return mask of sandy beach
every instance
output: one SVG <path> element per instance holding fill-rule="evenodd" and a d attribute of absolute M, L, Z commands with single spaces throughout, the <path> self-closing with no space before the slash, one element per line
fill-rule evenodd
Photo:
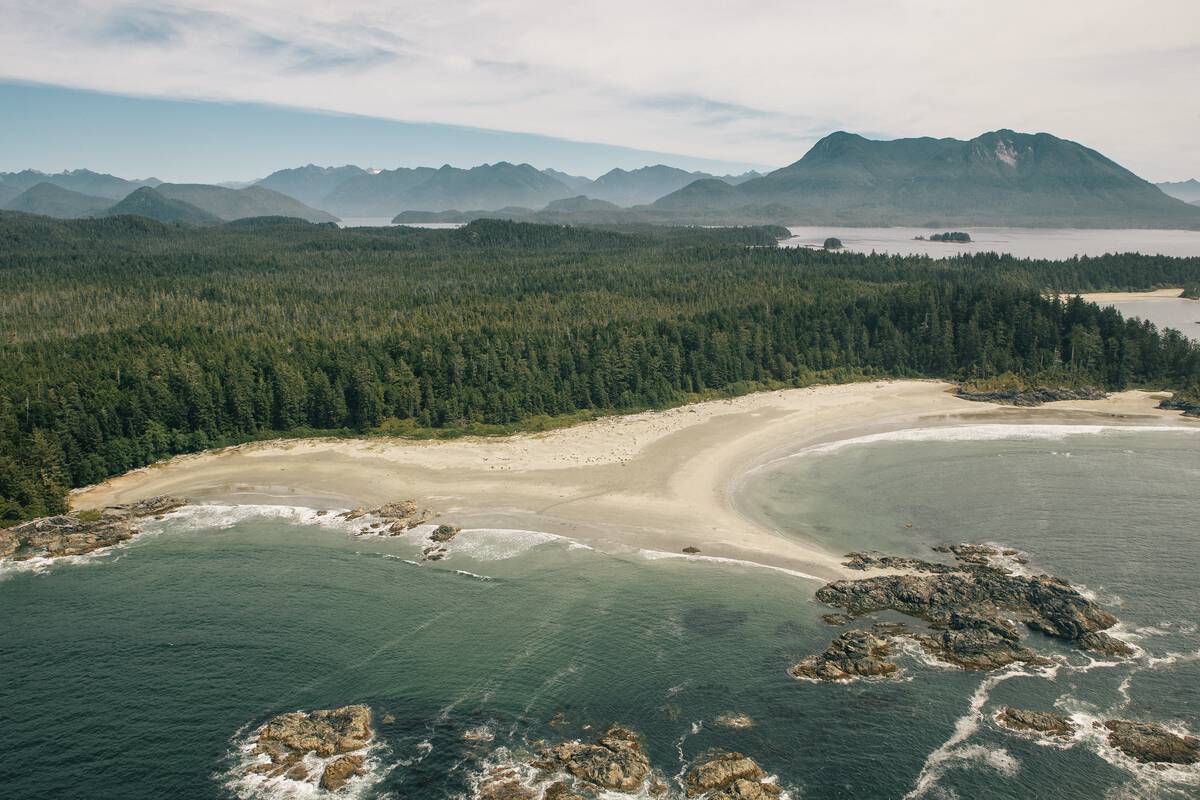
<path fill-rule="evenodd" d="M 734 504 L 737 480 L 758 464 L 813 445 L 906 428 L 989 423 L 1145 424 L 1200 425 L 1155 407 L 1160 396 L 1131 390 L 1102 401 L 1066 401 L 1028 410 L 962 400 L 952 395 L 948 383 L 898 380 L 767 392 L 659 411 L 603 419 L 547 433 L 436 442 L 389 439 L 272 441 L 176 458 L 73 493 L 74 507 L 91 508 L 161 494 L 177 494 L 196 502 L 297 505 L 324 508 L 368 506 L 411 497 L 437 512 L 437 519 L 464 527 L 538 530 L 563 535 L 612 553 L 649 549 L 678 554 L 685 546 L 699 547 L 705 556 L 748 560 L 827 578 L 844 574 L 840 557 L 791 534 L 765 529 L 740 514 Z"/>
<path fill-rule="evenodd" d="M 1101 305 L 1124 302 L 1150 300 L 1167 300 L 1180 298 L 1184 290 L 1180 288 L 1169 288 L 1143 292 L 1111 292 L 1089 293 L 1080 295 L 1083 300 Z"/>

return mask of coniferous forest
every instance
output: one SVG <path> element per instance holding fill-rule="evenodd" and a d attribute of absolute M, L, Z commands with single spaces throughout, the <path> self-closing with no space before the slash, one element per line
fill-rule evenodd
<path fill-rule="evenodd" d="M 377 433 L 429 435 L 539 428 L 603 413 L 668 405 L 699 396 L 883 376 L 977 379 L 1007 374 L 1104 386 L 1194 390 L 1200 378 L 1200 348 L 1175 331 L 1164 332 L 1060 293 L 1200 284 L 1200 259 L 1116 255 L 1051 262 L 984 254 L 945 260 L 774 247 L 782 228 L 572 228 L 482 220 L 457 230 L 342 228 L 283 219 L 246 220 L 206 229 L 177 228 L 134 217 L 68 221 L 0 212 L 0 524 L 62 510 L 67 490 L 175 454 L 276 435 Z"/>

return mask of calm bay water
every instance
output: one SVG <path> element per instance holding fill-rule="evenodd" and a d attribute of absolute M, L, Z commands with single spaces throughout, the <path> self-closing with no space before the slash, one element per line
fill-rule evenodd
<path fill-rule="evenodd" d="M 1135 317 L 1150 321 L 1160 328 L 1174 328 L 1190 338 L 1200 341 L 1200 301 L 1180 298 L 1153 298 L 1141 300 L 1133 300 L 1100 304 L 1114 306 L 1122 315 L 1128 318 Z"/>
<path fill-rule="evenodd" d="M 12 798 L 232 797 L 228 775 L 237 738 L 278 712 L 364 702 L 374 707 L 384 745 L 377 782 L 363 796 L 403 798 L 469 797 L 470 777 L 499 747 L 595 734 L 585 728 L 620 721 L 644 732 L 654 764 L 669 777 L 709 747 L 734 748 L 754 757 L 799 798 L 896 798 L 924 785 L 923 796 L 971 798 L 1197 796 L 1196 772 L 1135 769 L 1089 738 L 1066 750 L 1043 746 L 996 729 L 987 716 L 1003 703 L 1199 726 L 1200 640 L 1196 566 L 1200 435 L 1140 432 L 1006 441 L 880 441 L 784 460 L 750 478 L 740 501 L 747 511 L 789 535 L 815 537 L 840 551 L 866 546 L 928 557 L 930 543 L 978 539 L 1020 546 L 1038 566 L 1085 584 L 1116 611 L 1150 657 L 1105 668 L 1038 635 L 1031 644 L 1066 660 L 1055 676 L 965 673 L 903 655 L 904 680 L 833 686 L 795 682 L 785 672 L 799 657 L 823 648 L 838 630 L 821 623 L 812 582 L 770 570 L 629 553 L 607 556 L 543 534 L 468 530 L 449 561 L 416 566 L 417 540 L 357 537 L 297 510 L 198 507 L 156 524 L 155 533 L 85 564 L 57 564 L 41 574 L 8 570 L 1 579 L 0 784 Z M 725 711 L 748 714 L 755 727 L 735 732 L 712 724 Z M 464 731 L 487 725 L 495 741 L 464 741 Z"/>
<path fill-rule="evenodd" d="M 839 238 L 846 249 L 859 252 L 885 252 L 900 255 L 928 255 L 936 257 L 951 257 L 961 253 L 992 252 L 1007 253 L 1019 258 L 1064 259 L 1079 255 L 1095 256 L 1111 253 L 1135 252 L 1151 255 L 1200 256 L 1200 231 L 1124 229 L 1061 229 L 968 227 L 961 229 L 969 233 L 973 241 L 969 243 L 935 242 L 915 240 L 916 236 L 927 236 L 943 231 L 926 228 L 872 228 L 789 227 L 794 237 L 781 245 L 820 247 L 828 236 Z"/>

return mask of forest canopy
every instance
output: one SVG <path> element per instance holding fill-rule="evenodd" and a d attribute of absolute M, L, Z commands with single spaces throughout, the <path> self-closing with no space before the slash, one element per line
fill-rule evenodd
<path fill-rule="evenodd" d="M 982 253 L 942 260 L 774 247 L 781 230 L 766 228 L 586 228 L 479 220 L 457 230 L 347 229 L 278 217 L 199 229 L 169 226 L 134 216 L 71 221 L 0 212 L 0 525 L 64 509 L 66 491 L 178 453 L 279 435 L 388 433 L 418 435 L 504 431 L 681 402 L 695 397 L 886 376 L 968 380 L 1010 373 L 1033 380 L 1042 375 L 1110 388 L 1194 388 L 1200 375 L 1200 351 L 1188 338 L 1054 292 L 1136 289 L 1200 284 L 1200 260 L 1131 255 L 1040 262 Z"/>

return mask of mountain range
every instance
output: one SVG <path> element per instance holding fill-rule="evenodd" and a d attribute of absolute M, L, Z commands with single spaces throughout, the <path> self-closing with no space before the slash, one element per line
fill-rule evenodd
<path fill-rule="evenodd" d="M 822 138 L 799 162 L 736 186 L 710 180 L 695 182 L 654 202 L 650 208 L 664 216 L 700 221 L 741 221 L 860 225 L 970 225 L 1096 227 L 1200 227 L 1200 210 L 1174 198 L 1092 149 L 1045 133 L 1027 134 L 1002 129 L 967 140 L 922 138 L 876 141 L 842 131 Z"/>
<path fill-rule="evenodd" d="M 717 176 L 657 164 L 632 170 L 615 169 L 595 179 L 504 161 L 465 169 L 449 166 L 374 170 L 351 165 L 336 167 L 307 166 L 281 170 L 250 184 L 176 184 L 150 179 L 132 181 L 83 169 L 51 174 L 31 170 L 0 174 L 0 207 L 58 217 L 97 216 L 140 208 L 155 219 L 198 225 L 261 216 L 301 218 L 311 222 L 335 222 L 338 217 L 383 217 L 405 222 L 462 221 L 488 216 L 561 223 L 780 224 L 911 226 L 1147 227 L 1200 229 L 1199 181 L 1193 180 L 1154 186 L 1091 148 L 1044 133 L 1028 134 L 1001 129 L 967 140 L 928 137 L 880 141 L 841 131 L 822 138 L 799 161 L 769 173 Z"/>
<path fill-rule="evenodd" d="M 423 167 L 371 171 L 352 165 L 337 167 L 307 166 L 276 171 L 256 184 L 286 194 L 317 208 L 322 208 L 344 217 L 389 217 L 403 211 L 444 211 L 450 209 L 476 209 L 493 211 L 508 207 L 541 208 L 554 201 L 582 195 L 626 207 L 650 203 L 698 179 L 711 179 L 716 176 L 701 172 L 690 172 L 660 164 L 632 170 L 614 169 L 594 180 L 551 169 L 538 170 L 530 165 L 501 162 L 464 169 L 446 165 L 439 168 Z M 760 175 L 752 172 L 736 176 L 724 176 L 717 179 L 736 184 Z"/>
<path fill-rule="evenodd" d="M 0 175 L 0 208 L 62 218 L 109 216 L 113 213 L 138 213 L 160 221 L 190 224 L 213 224 L 247 217 L 276 216 L 300 218 L 312 222 L 336 222 L 337 218 L 326 212 L 311 208 L 294 198 L 261 186 L 235 189 L 212 185 L 164 183 L 155 179 L 132 181 L 87 170 L 78 170 L 50 175 L 30 170 Z M 144 213 L 132 209 L 143 209 Z"/>

